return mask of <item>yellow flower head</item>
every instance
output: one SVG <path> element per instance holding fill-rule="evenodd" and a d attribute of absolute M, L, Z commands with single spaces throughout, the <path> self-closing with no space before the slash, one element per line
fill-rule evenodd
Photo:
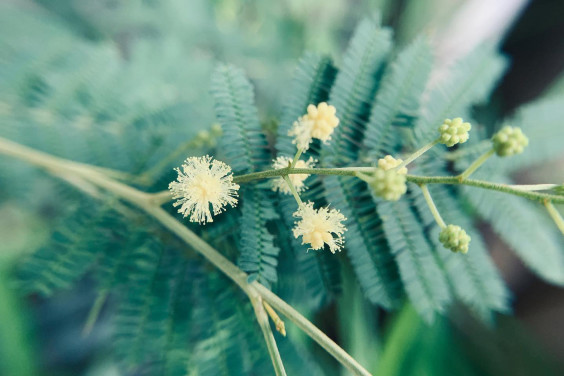
<path fill-rule="evenodd" d="M 322 101 L 318 106 L 311 104 L 307 107 L 307 114 L 301 117 L 294 124 L 288 135 L 294 137 L 293 143 L 297 144 L 298 148 L 303 150 L 307 150 L 313 138 L 319 139 L 325 143 L 331 139 L 331 136 L 334 130 L 339 124 L 339 119 L 335 116 L 336 110 L 334 106 L 329 105 Z"/>
<path fill-rule="evenodd" d="M 302 244 L 310 244 L 310 249 L 317 250 L 323 248 L 326 243 L 329 247 L 333 255 L 336 251 L 340 251 L 343 245 L 344 239 L 343 235 L 346 229 L 342 222 L 346 220 L 345 216 L 335 209 L 330 209 L 326 207 L 315 210 L 311 201 L 304 205 L 304 206 L 294 213 L 294 217 L 302 218 L 296 224 L 293 230 L 295 238 L 302 236 Z"/>
<path fill-rule="evenodd" d="M 311 175 L 307 174 L 289 174 L 288 176 L 291 181 L 297 192 L 301 192 L 308 188 L 303 182 Z M 272 189 L 275 191 L 279 191 L 285 194 L 291 194 L 291 190 L 289 188 L 287 184 L 282 177 L 272 180 Z M 273 161 L 272 166 L 274 169 L 278 169 L 287 168 L 291 164 L 292 158 L 280 156 Z M 312 168 L 316 162 L 311 156 L 308 161 L 298 160 L 296 163 L 295 168 Z"/>
<path fill-rule="evenodd" d="M 213 222 L 212 213 L 216 215 L 225 210 L 225 206 L 229 204 L 233 207 L 237 205 L 237 200 L 239 185 L 233 183 L 233 178 L 230 167 L 223 162 L 214 160 L 209 156 L 187 158 L 181 168 L 183 169 L 176 168 L 178 175 L 177 181 L 171 182 L 169 187 L 174 199 L 179 199 L 172 205 L 181 207 L 177 210 L 185 217 L 190 213 L 190 221 L 204 224 L 207 222 Z"/>
<path fill-rule="evenodd" d="M 396 159 L 390 155 L 386 155 L 384 158 L 380 158 L 378 161 L 378 167 L 383 169 L 384 170 L 388 170 L 393 169 L 399 166 L 404 161 L 401 159 Z M 399 174 L 406 175 L 408 171 L 406 167 L 403 167 L 396 172 Z"/>

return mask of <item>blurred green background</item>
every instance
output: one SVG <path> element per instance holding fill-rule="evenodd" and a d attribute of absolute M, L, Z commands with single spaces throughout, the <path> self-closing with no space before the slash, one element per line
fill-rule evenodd
<path fill-rule="evenodd" d="M 214 120 L 208 87 L 210 75 L 216 61 L 226 61 L 242 67 L 256 86 L 256 97 L 262 120 L 274 119 L 280 110 L 280 98 L 287 96 L 288 82 L 297 59 L 306 51 L 325 52 L 338 60 L 356 24 L 364 15 L 380 13 L 385 24 L 394 26 L 398 43 L 406 43 L 419 33 L 432 34 L 439 31 L 466 2 L 461 0 L 397 1 L 375 0 L 298 1 L 222 0 L 98 0 L 4 0 L 0 6 L 0 115 L 3 137 L 15 134 L 5 119 L 17 112 L 24 112 L 35 121 L 47 124 L 64 122 L 88 128 L 93 123 L 112 131 L 114 114 L 92 119 L 76 108 L 66 111 L 65 103 L 52 103 L 53 113 L 39 109 L 10 107 L 10 78 L 18 73 L 18 68 L 36 65 L 38 70 L 54 51 L 68 51 L 67 67 L 88 65 L 84 70 L 65 69 L 50 78 L 64 83 L 70 75 L 85 76 L 94 84 L 89 93 L 100 106 L 140 108 L 165 106 L 169 103 L 184 103 L 174 111 L 189 114 L 192 124 L 165 135 L 155 128 L 150 137 L 162 139 L 161 148 L 151 157 L 158 160 L 170 140 L 177 137 L 189 140 L 212 126 Z M 119 375 L 108 348 L 111 330 L 111 303 L 103 311 L 99 321 L 90 336 L 83 336 L 81 332 L 95 295 L 88 277 L 72 289 L 47 299 L 35 295 L 22 298 L 11 285 L 11 272 L 18 259 L 42 245 L 48 238 L 58 218 L 68 211 L 62 203 L 53 201 L 61 187 L 45 176 L 17 162 L 12 167 L 28 170 L 30 180 L 19 182 L 8 181 L 0 175 L 0 373 L 7 376 L 44 375 Z M 388 374 L 419 375 L 455 374 L 520 375 L 564 373 L 564 291 L 542 282 L 528 272 L 486 225 L 483 230 L 497 264 L 514 294 L 514 316 L 500 318 L 496 328 L 486 328 L 463 313 L 436 323 L 431 327 L 426 326 L 409 307 L 395 315 L 368 318 L 384 330 L 383 338 L 373 338 L 374 343 L 386 344 L 382 359 Z M 500 48 L 512 59 L 512 65 L 486 110 L 504 115 L 547 90 L 564 91 L 564 19 L 564 1 L 537 0 L 526 4 L 505 35 Z M 563 160 L 519 177 L 523 181 L 539 181 L 556 170 L 564 182 Z M 319 314 L 319 320 L 326 323 L 322 328 L 332 336 L 330 324 L 337 314 L 331 305 Z M 354 347 L 355 336 L 372 335 L 358 331 L 352 322 L 350 337 L 338 339 Z M 119 90 L 106 95 L 114 77 L 111 72 L 120 72 Z M 87 75 L 100 64 L 107 65 L 107 77 Z M 320 350 L 316 355 L 319 362 L 332 363 Z M 380 360 L 358 358 L 363 365 Z"/>

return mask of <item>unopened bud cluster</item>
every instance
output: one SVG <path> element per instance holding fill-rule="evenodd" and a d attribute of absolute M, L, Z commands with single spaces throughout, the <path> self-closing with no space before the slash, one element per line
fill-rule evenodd
<path fill-rule="evenodd" d="M 397 201 L 407 192 L 406 175 L 399 172 L 393 169 L 386 170 L 386 169 L 379 167 L 374 170 L 373 175 L 363 178 L 367 182 L 375 194 L 376 195 L 388 201 Z"/>
<path fill-rule="evenodd" d="M 446 145 L 446 146 L 451 147 L 457 144 L 466 142 L 469 138 L 469 132 L 471 129 L 471 124 L 467 122 L 463 122 L 463 118 L 457 118 L 453 119 L 445 119 L 443 123 L 439 128 L 440 135 L 439 142 Z"/>
<path fill-rule="evenodd" d="M 470 236 L 459 226 L 450 224 L 443 228 L 439 236 L 439 240 L 444 246 L 446 248 L 456 253 L 462 253 L 464 254 L 468 252 L 470 240 L 471 240 Z"/>
<path fill-rule="evenodd" d="M 527 137 L 523 133 L 521 129 L 517 127 L 505 126 L 492 137 L 493 147 L 497 155 L 501 157 L 516 155 L 522 153 L 525 147 L 528 145 L 529 141 Z"/>

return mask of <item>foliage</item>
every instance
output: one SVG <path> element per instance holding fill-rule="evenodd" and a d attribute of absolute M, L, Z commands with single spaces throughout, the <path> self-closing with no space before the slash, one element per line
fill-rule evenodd
<path fill-rule="evenodd" d="M 102 17 L 78 30 L 70 8 L 64 8 L 64 22 L 43 19 L 44 10 L 28 13 L 7 7 L 0 17 L 1 24 L 11 29 L 11 37 L 0 36 L 2 56 L 0 136 L 67 158 L 111 169 L 116 178 L 151 192 L 165 189 L 173 170 L 186 156 L 210 154 L 230 165 L 236 175 L 268 169 L 275 155 L 293 156 L 295 148 L 287 134 L 294 121 L 305 112 L 308 104 L 326 101 L 335 106 L 341 122 L 328 145 L 315 142 L 305 155 L 315 157 L 322 168 L 372 165 L 383 155 L 412 152 L 424 140 L 432 140 L 438 127 L 446 117 L 474 118 L 474 106 L 485 103 L 508 64 L 494 46 L 482 46 L 450 69 L 448 78 L 429 83 L 433 55 L 428 40 L 419 37 L 403 48 L 394 47 L 392 30 L 371 17 L 360 22 L 339 65 L 328 57 L 307 52 L 299 62 L 284 102 L 278 106 L 273 86 L 287 84 L 280 78 L 265 84 L 247 67 L 266 99 L 255 98 L 254 86 L 242 70 L 194 52 L 195 41 L 178 41 L 169 35 L 182 25 L 149 25 L 164 36 L 116 46 L 104 31 Z M 240 191 L 240 205 L 206 226 L 185 225 L 248 273 L 250 282 L 256 280 L 312 316 L 343 295 L 342 278 L 351 269 L 371 313 L 394 310 L 406 299 L 427 324 L 436 323 L 444 336 L 443 317 L 455 302 L 465 305 L 485 321 L 509 310 L 507 290 L 475 225 L 475 218 L 486 219 L 531 270 L 552 283 L 564 285 L 564 249 L 546 216 L 524 199 L 472 188 L 431 188 L 438 208 L 448 222 L 463 225 L 473 239 L 467 256 L 449 253 L 438 241 L 438 229 L 415 185 L 400 202 L 386 202 L 373 196 L 365 181 L 339 176 L 311 176 L 303 199 L 339 209 L 347 218 L 346 249 L 339 255 L 308 250 L 291 233 L 296 202 L 290 197 L 273 193 L 268 182 L 246 184 Z M 79 193 L 53 182 L 44 194 L 61 207 L 49 242 L 20 260 L 15 281 L 23 293 L 51 294 L 70 288 L 82 278 L 92 277 L 99 295 L 90 317 L 94 321 L 108 297 L 116 297 L 114 327 L 115 353 L 122 369 L 129 374 L 174 375 L 227 375 L 270 374 L 272 366 L 250 304 L 236 286 L 145 214 L 107 194 L 62 176 L 88 194 Z M 562 153 L 559 120 L 563 117 L 564 97 L 556 95 L 525 106 L 506 122 L 520 126 L 531 138 L 530 149 L 512 161 L 493 161 L 478 172 L 497 182 L 511 182 L 513 171 L 558 157 Z M 37 182 L 48 179 L 33 169 L 1 159 L 0 172 L 3 183 L 0 193 L 33 206 Z M 312 361 L 310 343 L 289 330 L 288 340 L 276 336 L 289 374 L 327 374 L 327 368 Z M 414 171 L 431 176 L 462 172 L 477 154 L 471 153 L 451 164 L 442 145 L 416 164 Z M 198 131 L 218 121 L 223 132 L 220 140 Z M 215 58 L 228 59 L 218 53 L 227 43 L 222 40 L 212 50 Z M 277 110 L 276 131 L 267 122 Z M 139 12 L 140 25 L 145 25 L 147 13 Z M 211 40 L 221 34 L 216 30 L 206 36 Z M 113 39 L 122 30 L 107 30 Z M 38 48 L 45 35 L 49 36 L 47 45 Z M 200 92 L 210 86 L 210 97 Z M 484 140 L 488 132 L 478 130 Z M 477 141 L 467 147 L 480 148 Z"/>

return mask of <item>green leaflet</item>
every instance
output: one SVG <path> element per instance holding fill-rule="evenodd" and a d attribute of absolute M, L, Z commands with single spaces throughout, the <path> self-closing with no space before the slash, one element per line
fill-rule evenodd
<path fill-rule="evenodd" d="M 219 65 L 212 78 L 212 91 L 215 101 L 216 116 L 222 125 L 223 133 L 221 144 L 227 162 L 235 172 L 245 172 L 261 170 L 267 168 L 270 164 L 270 155 L 266 139 L 262 131 L 254 101 L 253 88 L 241 70 L 227 65 Z M 274 238 L 268 229 L 268 222 L 278 218 L 272 202 L 272 195 L 268 186 L 254 184 L 241 188 L 242 214 L 240 221 L 241 235 L 239 264 L 242 269 L 258 279 L 267 286 L 277 281 L 276 267 L 279 248 L 274 245 Z"/>
<path fill-rule="evenodd" d="M 520 127 L 529 139 L 529 144 L 522 154 L 508 158 L 496 158 L 499 165 L 509 172 L 541 164 L 543 162 L 556 159 L 564 155 L 564 150 L 562 146 L 564 138 L 564 128 L 562 125 L 562 119 L 564 119 L 564 95 L 560 95 L 538 100 L 524 106 L 520 108 L 514 116 L 504 121 L 503 125 L 507 124 L 516 127 Z"/>
<path fill-rule="evenodd" d="M 385 70 L 372 110 L 369 121 L 366 125 L 364 144 L 372 158 L 377 158 L 394 152 L 397 144 L 402 142 L 395 127 L 400 126 L 410 126 L 418 119 L 421 96 L 430 72 L 433 58 L 431 49 L 427 41 L 422 38 L 418 38 L 399 53 L 397 57 Z"/>
<path fill-rule="evenodd" d="M 346 252 L 352 264 L 359 282 L 366 296 L 373 304 L 377 304 L 389 309 L 397 305 L 402 294 L 401 286 L 397 269 L 382 227 L 382 223 L 376 211 L 376 207 L 365 183 L 359 179 L 344 178 L 328 176 L 324 180 L 328 200 L 333 207 L 340 209 L 347 219 L 346 223 L 347 231 L 345 235 L 345 246 Z"/>
<path fill-rule="evenodd" d="M 509 309 L 508 305 L 509 293 L 498 272 L 489 256 L 483 240 L 479 232 L 475 230 L 472 224 L 461 209 L 459 204 L 448 188 L 441 186 L 428 186 L 429 190 L 438 209 L 446 223 L 459 225 L 466 230 L 471 237 L 470 249 L 467 255 L 455 254 L 444 248 L 438 239 L 440 230 L 435 221 L 420 191 L 414 191 L 410 194 L 417 208 L 424 225 L 428 229 L 428 239 L 440 261 L 455 295 L 486 321 L 491 321 L 493 312 L 507 312 Z"/>
<path fill-rule="evenodd" d="M 104 248 L 109 246 L 107 239 L 100 238 L 98 232 L 93 230 L 103 226 L 105 220 L 111 211 L 97 203 L 88 202 L 79 205 L 69 217 L 65 218 L 52 235 L 50 243 L 24 259 L 17 271 L 17 281 L 23 291 L 28 292 L 38 292 L 44 295 L 49 295 L 58 290 L 68 288 L 82 277 L 96 262 Z"/>
<path fill-rule="evenodd" d="M 477 49 L 453 66 L 447 77 L 435 77 L 439 82 L 430 87 L 427 99 L 423 105 L 422 116 L 415 126 L 415 135 L 417 140 L 431 140 L 438 137 L 437 129 L 442 123 L 445 118 L 453 118 L 458 117 L 469 118 L 471 106 L 485 102 L 488 98 L 496 83 L 504 72 L 508 64 L 506 59 L 498 54 L 492 47 L 482 46 Z M 423 142 L 419 141 L 417 146 Z"/>
<path fill-rule="evenodd" d="M 442 313 L 451 299 L 446 277 L 438 264 L 431 247 L 426 238 L 422 227 L 405 198 L 396 202 L 378 202 L 378 209 L 389 245 L 395 257 L 403 283 L 405 289 L 411 301 L 415 308 L 427 323 L 433 322 L 436 313 Z"/>
<path fill-rule="evenodd" d="M 316 105 L 319 103 L 327 100 L 329 92 L 335 78 L 336 72 L 336 68 L 332 64 L 329 58 L 309 53 L 301 58 L 294 73 L 290 90 L 284 103 L 283 109 L 277 133 L 276 148 L 278 155 L 282 155 L 292 157 L 296 152 L 296 148 L 288 134 L 294 122 L 301 116 L 307 113 L 307 105 L 312 104 Z M 308 154 L 312 151 L 308 149 Z"/>
<path fill-rule="evenodd" d="M 476 209 L 481 217 L 489 221 L 493 228 L 511 247 L 530 269 L 545 280 L 558 285 L 564 285 L 564 257 L 561 240 L 549 218 L 541 213 L 542 208 L 537 204 L 529 202 L 522 198 L 491 191 L 486 191 L 468 187 L 464 187 L 462 191 L 468 200 Z M 492 174 L 487 177 L 493 181 L 504 182 L 505 178 Z"/>
<path fill-rule="evenodd" d="M 288 264 L 292 265 L 293 273 L 287 277 L 285 294 L 292 296 L 296 295 L 300 297 L 302 301 L 307 301 L 307 306 L 316 309 L 330 302 L 336 294 L 340 292 L 340 264 L 339 260 L 321 252 L 308 252 L 306 246 L 293 236 L 291 229 L 294 224 L 293 214 L 297 209 L 297 204 L 292 196 L 279 194 L 279 208 L 287 230 L 279 235 L 288 238 L 287 244 L 294 249 Z M 288 134 L 293 122 L 306 113 L 308 104 L 316 104 L 327 100 L 331 86 L 335 78 L 336 70 L 330 59 L 312 54 L 306 54 L 299 62 L 294 74 L 290 91 L 284 103 L 276 144 L 277 154 L 292 157 L 296 152 L 296 148 Z M 310 176 L 307 181 L 308 189 L 300 195 L 304 201 L 313 201 L 319 204 L 325 203 L 325 191 L 320 179 L 315 176 Z M 309 149 L 300 159 L 306 159 L 312 156 L 318 159 L 320 146 L 318 142 L 313 142 Z"/>
<path fill-rule="evenodd" d="M 243 190 L 242 199 L 242 215 L 240 221 L 240 228 L 241 234 L 239 247 L 241 254 L 238 260 L 238 264 L 240 268 L 250 274 L 251 278 L 257 278 L 259 282 L 269 287 L 273 284 L 277 282 L 277 274 L 276 270 L 278 263 L 278 255 L 280 251 L 279 247 L 274 245 L 274 237 L 268 230 L 266 225 L 271 221 L 275 220 L 279 220 L 279 216 L 271 204 L 274 194 L 255 185 L 251 185 Z"/>
<path fill-rule="evenodd" d="M 225 154 L 226 161 L 236 173 L 243 173 L 253 171 L 259 171 L 270 165 L 270 154 L 267 148 L 267 143 L 259 122 L 258 115 L 254 102 L 253 88 L 241 70 L 229 65 L 219 65 L 212 76 L 211 91 L 215 101 L 215 114 L 222 127 L 223 131 L 221 151 Z"/>
<path fill-rule="evenodd" d="M 365 19 L 358 26 L 343 59 L 343 65 L 338 74 L 335 83 L 332 88 L 329 100 L 330 104 L 336 107 L 340 122 L 333 135 L 330 143 L 323 147 L 324 164 L 332 163 L 338 165 L 349 163 L 357 159 L 365 128 L 365 123 L 368 118 L 371 104 L 380 80 L 381 71 L 392 46 L 391 41 L 391 30 L 379 27 L 375 21 Z"/>

